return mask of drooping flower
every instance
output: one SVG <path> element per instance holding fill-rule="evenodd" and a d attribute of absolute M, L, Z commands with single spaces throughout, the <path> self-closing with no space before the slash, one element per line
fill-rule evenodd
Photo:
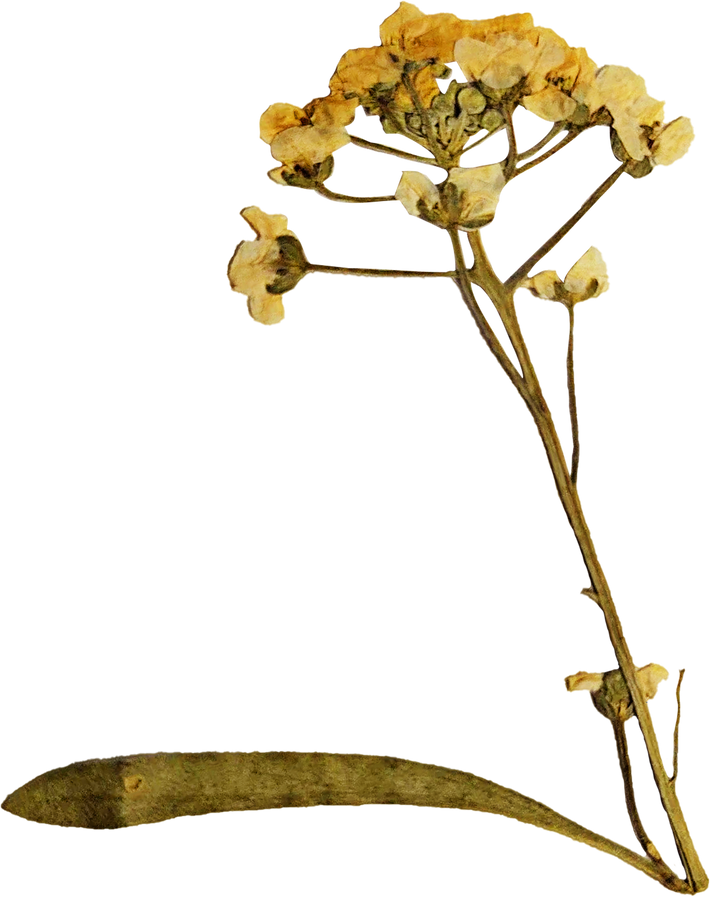
<path fill-rule="evenodd" d="M 241 214 L 257 235 L 257 240 L 241 242 L 237 247 L 228 265 L 228 277 L 233 290 L 248 296 L 248 311 L 254 319 L 264 324 L 278 323 L 285 317 L 281 295 L 292 289 L 308 271 L 308 263 L 300 243 L 296 237 L 287 227 L 287 218 L 282 215 L 272 215 L 265 213 L 255 205 L 242 210 Z"/>
<path fill-rule="evenodd" d="M 396 11 L 381 23 L 380 32 L 382 47 L 391 47 L 409 61 L 423 61 L 430 58 L 435 58 L 445 62 L 446 51 L 461 34 L 461 20 L 455 15 L 448 13 L 425 15 L 413 4 L 403 1 Z"/>
<path fill-rule="evenodd" d="M 443 228 L 447 227 L 448 221 L 441 204 L 441 198 L 439 190 L 427 176 L 420 172 L 412 171 L 404 171 L 395 193 L 396 199 L 400 201 L 409 214 L 422 219 Z"/>
<path fill-rule="evenodd" d="M 547 270 L 525 279 L 519 286 L 529 289 L 536 297 L 563 303 L 568 306 L 595 297 L 609 289 L 607 267 L 599 250 L 595 247 L 590 247 L 570 269 L 563 282 L 556 271 Z"/>
<path fill-rule="evenodd" d="M 626 67 L 607 64 L 597 71 L 594 82 L 594 89 L 589 91 L 588 99 L 592 111 L 604 106 L 613 118 L 613 127 L 630 158 L 637 161 L 642 161 L 650 155 L 650 148 L 643 128 L 657 128 L 663 120 L 664 103 L 649 96 L 647 92 L 644 79 Z"/>
<path fill-rule="evenodd" d="M 470 168 L 452 168 L 442 189 L 451 223 L 465 231 L 472 231 L 488 224 L 493 220 L 501 193 L 506 181 L 501 163 Z"/>
<path fill-rule="evenodd" d="M 272 156 L 282 163 L 282 167 L 269 172 L 270 177 L 279 183 L 295 183 L 299 186 L 306 186 L 316 179 L 324 180 L 330 171 L 323 172 L 320 167 L 335 151 L 351 141 L 345 127 L 353 121 L 358 99 L 346 99 L 343 94 L 331 93 L 327 97 L 314 99 L 304 108 L 285 103 L 272 104 L 262 115 L 260 121 L 260 137 L 270 145 Z"/>

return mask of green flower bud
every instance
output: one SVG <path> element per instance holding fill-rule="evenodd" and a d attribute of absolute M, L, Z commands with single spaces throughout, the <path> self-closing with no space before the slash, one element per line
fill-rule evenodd
<path fill-rule="evenodd" d="M 484 95 L 474 87 L 466 86 L 459 93 L 457 98 L 460 107 L 463 112 L 470 114 L 479 114 L 486 108 L 486 99 Z"/>

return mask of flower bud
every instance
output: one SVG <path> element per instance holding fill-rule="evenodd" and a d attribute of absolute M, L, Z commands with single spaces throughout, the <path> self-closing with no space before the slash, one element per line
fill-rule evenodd
<path fill-rule="evenodd" d="M 586 690 L 590 691 L 595 708 L 610 720 L 626 721 L 634 715 L 633 703 L 623 676 L 619 668 L 605 673 L 594 673 L 580 672 L 566 678 L 565 682 L 568 691 Z M 659 683 L 668 678 L 668 670 L 657 664 L 650 664 L 636 670 L 637 677 L 642 694 L 647 701 L 655 696 Z"/>

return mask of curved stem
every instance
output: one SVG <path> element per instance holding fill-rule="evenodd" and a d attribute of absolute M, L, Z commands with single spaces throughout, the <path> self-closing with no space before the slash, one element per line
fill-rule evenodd
<path fill-rule="evenodd" d="M 323 265 L 308 263 L 308 272 L 328 273 L 350 275 L 379 277 L 432 278 L 454 278 L 458 276 L 456 271 L 441 272 L 419 271 L 388 269 L 358 268 Z"/>
<path fill-rule="evenodd" d="M 317 193 L 330 200 L 351 203 L 365 203 L 393 201 L 397 198 L 393 195 L 370 197 L 355 197 L 334 192 L 321 184 L 314 188 Z"/>
<path fill-rule="evenodd" d="M 626 165 L 622 164 L 600 185 L 582 205 L 578 211 L 572 216 L 534 253 L 505 281 L 504 286 L 508 289 L 515 289 L 518 285 L 529 273 L 532 268 L 553 248 L 557 245 L 572 228 L 596 203 L 613 185 L 623 172 Z"/>
<path fill-rule="evenodd" d="M 517 169 L 512 173 L 511 177 L 514 177 L 534 167 L 549 158 L 577 137 L 582 131 L 576 130 L 570 132 L 558 143 L 544 154 Z"/>
<path fill-rule="evenodd" d="M 518 155 L 518 162 L 529 158 L 533 156 L 563 130 L 564 130 L 565 126 L 563 122 L 555 122 L 548 133 L 536 144 L 527 150 Z"/>
<path fill-rule="evenodd" d="M 400 150 L 381 144 L 369 141 L 362 138 L 350 135 L 350 142 L 354 145 L 363 148 L 379 152 L 388 154 L 419 163 L 440 167 L 435 159 L 417 155 Z"/>
<path fill-rule="evenodd" d="M 570 417 L 573 443 L 573 448 L 570 475 L 572 483 L 576 485 L 579 464 L 580 450 L 574 370 L 574 360 L 573 356 L 574 346 L 574 306 L 571 302 L 567 307 L 569 315 L 569 334 L 567 356 L 567 379 Z"/>
<path fill-rule="evenodd" d="M 512 118 L 512 110 L 509 108 L 504 110 L 504 115 L 505 127 L 508 139 L 508 153 L 504 167 L 504 174 L 507 181 L 516 175 L 516 167 L 518 159 L 516 138 Z"/>
<path fill-rule="evenodd" d="M 678 773 L 679 732 L 681 713 L 681 705 L 680 692 L 683 679 L 685 672 L 685 668 L 679 671 L 679 677 L 676 690 L 677 710 L 676 722 L 674 727 L 673 748 L 673 772 L 670 781 L 671 787 L 675 790 Z"/>
<path fill-rule="evenodd" d="M 473 143 L 465 147 L 460 154 L 460 156 L 472 149 L 476 148 L 495 134 L 505 127 L 504 124 L 499 125 L 499 126 L 488 132 L 487 132 L 485 136 L 477 140 Z"/>

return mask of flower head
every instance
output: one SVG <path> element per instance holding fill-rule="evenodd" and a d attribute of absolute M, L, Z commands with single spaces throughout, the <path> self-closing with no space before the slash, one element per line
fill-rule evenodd
<path fill-rule="evenodd" d="M 462 22 L 457 16 L 449 13 L 442 13 L 431 15 L 425 15 L 413 4 L 403 1 L 396 11 L 385 20 L 380 27 L 380 39 L 383 47 L 391 47 L 409 61 L 423 61 L 430 58 L 435 58 L 449 62 L 447 50 L 453 49 L 453 44 L 460 33 Z"/>
<path fill-rule="evenodd" d="M 600 252 L 596 247 L 590 247 L 571 268 L 562 282 L 556 271 L 548 270 L 539 273 L 521 282 L 521 287 L 529 289 L 536 297 L 561 302 L 569 306 L 599 295 L 609 289 L 609 282 L 606 265 Z"/>
<path fill-rule="evenodd" d="M 296 237 L 287 227 L 287 218 L 282 215 L 269 215 L 254 205 L 242 210 L 241 214 L 257 235 L 257 240 L 240 242 L 228 265 L 228 277 L 233 290 L 248 296 L 248 311 L 254 319 L 264 324 L 278 323 L 284 316 L 281 294 L 292 289 L 307 272 L 308 264 L 300 243 Z"/>

